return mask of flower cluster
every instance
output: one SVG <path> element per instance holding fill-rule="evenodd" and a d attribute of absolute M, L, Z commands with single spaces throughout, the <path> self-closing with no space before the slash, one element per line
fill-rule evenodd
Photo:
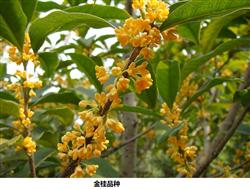
<path fill-rule="evenodd" d="M 185 98 L 189 98 L 194 94 L 198 87 L 198 85 L 196 83 L 192 82 L 191 83 L 192 75 L 189 75 L 183 82 L 180 89 L 175 101 L 177 104 L 181 104 L 182 102 Z"/>
<path fill-rule="evenodd" d="M 34 63 L 34 65 L 38 65 L 39 63 L 39 62 L 36 55 L 31 51 L 31 46 L 30 39 L 28 33 L 26 33 L 25 36 L 25 44 L 23 46 L 23 50 L 20 54 L 15 46 L 9 48 L 8 53 L 9 53 L 9 57 L 12 62 L 14 62 L 19 65 L 23 63 L 23 62 L 30 61 Z"/>
<path fill-rule="evenodd" d="M 168 148 L 167 153 L 174 161 L 178 163 L 176 167 L 177 172 L 185 176 L 191 177 L 195 170 L 195 160 L 197 148 L 196 146 L 187 146 L 188 138 L 187 134 L 188 130 L 188 123 L 186 120 L 183 127 L 179 130 L 177 136 L 170 136 L 168 139 Z"/>
<path fill-rule="evenodd" d="M 83 169 L 82 168 L 79 164 L 75 169 L 74 173 L 71 176 L 71 178 L 75 178 L 84 177 L 86 175 L 93 176 L 96 172 L 97 167 L 98 169 L 98 165 L 86 165 L 86 167 L 87 168 Z"/>
<path fill-rule="evenodd" d="M 183 82 L 181 87 L 179 91 L 175 101 L 173 104 L 173 106 L 171 110 L 166 103 L 163 103 L 160 111 L 161 115 L 165 117 L 165 119 L 161 121 L 163 122 L 163 123 L 168 125 L 169 127 L 173 127 L 178 125 L 181 121 L 180 120 L 181 111 L 180 107 L 184 99 L 187 98 L 191 97 L 197 89 L 198 88 L 197 84 L 193 83 L 190 82 L 191 78 L 191 76 L 188 76 Z"/>
<path fill-rule="evenodd" d="M 151 58 L 153 54 L 150 48 L 155 46 L 160 43 L 161 39 L 161 33 L 157 26 L 153 23 L 156 21 L 160 21 L 161 22 L 167 19 L 169 11 L 165 3 L 161 1 L 155 0 L 144 1 L 138 0 L 133 0 L 133 9 L 139 9 L 143 18 L 130 18 L 126 20 L 124 26 L 115 30 L 118 40 L 122 46 L 130 45 L 134 47 L 138 47 L 142 48 L 140 54 L 146 59 Z M 166 32 L 163 32 L 162 36 L 166 39 Z"/>
<path fill-rule="evenodd" d="M 23 142 L 22 144 L 25 149 L 26 150 L 28 155 L 32 155 L 35 151 L 36 153 L 36 144 L 32 139 L 31 137 L 26 137 Z"/>
<path fill-rule="evenodd" d="M 29 107 L 28 104 L 32 97 L 36 96 L 35 89 L 38 89 L 42 87 L 42 82 L 39 80 L 32 80 L 33 75 L 28 73 L 26 70 L 27 64 L 28 62 L 32 62 L 36 67 L 38 63 L 37 57 L 31 50 L 30 39 L 28 34 L 25 35 L 25 42 L 23 46 L 23 52 L 19 53 L 16 47 L 9 47 L 9 59 L 14 62 L 18 65 L 23 65 L 23 71 L 17 70 L 15 75 L 19 80 L 18 82 L 10 84 L 6 87 L 10 90 L 14 91 L 15 97 L 19 102 L 19 119 L 12 122 L 12 124 L 20 134 L 21 132 L 25 137 L 21 147 L 17 147 L 17 149 L 25 149 L 28 155 L 30 155 L 36 151 L 36 145 L 30 136 L 28 136 L 32 129 L 31 119 L 34 113 Z"/>
<path fill-rule="evenodd" d="M 62 143 L 58 143 L 58 149 L 59 153 L 58 155 L 61 160 L 63 165 L 65 166 L 69 164 L 70 160 L 77 161 L 94 158 L 95 157 L 100 157 L 101 153 L 107 148 L 108 141 L 106 138 L 106 130 L 110 129 L 114 132 L 118 133 L 122 133 L 124 130 L 122 123 L 115 118 L 111 117 L 108 113 L 111 109 L 121 105 L 121 100 L 119 96 L 119 91 L 123 91 L 127 89 L 126 78 L 120 76 L 116 80 L 114 84 L 108 85 L 106 88 L 106 93 L 95 93 L 95 101 L 90 101 L 82 100 L 79 104 L 79 106 L 85 109 L 78 114 L 84 125 L 75 124 L 74 130 L 65 134 L 62 138 Z M 71 176 L 71 177 L 86 176 L 92 176 L 95 172 L 98 166 L 96 165 L 86 165 L 85 172 L 81 167 L 80 162 Z M 102 79 L 110 75 L 106 76 L 106 71 L 101 67 L 96 66 L 96 74 L 98 79 L 103 81 Z M 110 103 L 109 107 L 106 110 L 108 103 Z"/>
<path fill-rule="evenodd" d="M 95 66 L 96 77 L 101 84 L 106 84 L 112 76 L 115 78 L 113 84 L 107 85 L 102 93 L 96 93 L 95 97 L 95 101 L 81 101 L 79 105 L 85 109 L 81 112 L 79 112 L 79 118 L 83 121 L 83 125 L 76 124 L 71 132 L 67 132 L 62 138 L 62 142 L 58 144 L 59 155 L 58 155 L 62 162 L 63 166 L 68 166 L 73 161 L 77 164 L 71 177 L 76 177 L 91 176 L 95 173 L 97 166 L 93 165 L 86 165 L 84 170 L 80 164 L 80 160 L 89 159 L 95 157 L 99 157 L 103 151 L 107 148 L 108 141 L 105 135 L 107 129 L 111 129 L 114 132 L 121 133 L 125 130 L 122 124 L 117 118 L 111 116 L 110 111 L 114 108 L 122 105 L 120 95 L 127 90 L 132 80 L 134 81 L 136 90 L 139 94 L 144 90 L 149 89 L 153 82 L 150 73 L 147 69 L 147 62 L 139 63 L 134 62 L 138 56 L 142 56 L 146 60 L 152 57 L 152 52 L 150 48 L 160 44 L 161 38 L 161 34 L 157 26 L 152 22 L 157 21 L 162 21 L 166 19 L 169 13 L 165 4 L 161 1 L 152 0 L 147 3 L 143 1 L 138 2 L 143 4 L 144 8 L 141 8 L 142 18 L 130 18 L 126 20 L 123 26 L 115 30 L 118 40 L 122 46 L 131 45 L 135 48 L 128 59 L 123 62 L 125 63 L 116 62 L 116 66 L 113 67 L 110 74 L 103 66 Z M 135 0 L 133 4 L 135 9 L 137 9 L 136 2 Z"/>
<path fill-rule="evenodd" d="M 161 0 L 133 0 L 133 2 L 132 7 L 135 9 L 139 9 L 143 16 L 144 14 L 145 16 L 145 18 L 149 20 L 151 23 L 155 21 L 159 21 L 161 22 L 167 19 L 168 17 L 169 11 L 167 8 L 165 3 Z"/>
<path fill-rule="evenodd" d="M 165 120 L 162 120 L 162 121 L 163 124 L 167 124 L 169 127 L 173 127 L 178 125 L 180 122 L 180 116 L 181 110 L 177 105 L 175 102 L 173 105 L 173 107 L 170 111 L 170 109 L 166 103 L 163 103 L 160 111 L 161 115 L 165 117 Z"/>
<path fill-rule="evenodd" d="M 183 121 L 183 126 L 175 136 L 170 136 L 167 141 L 168 147 L 167 154 L 177 163 L 176 170 L 182 175 L 190 177 L 194 173 L 195 169 L 195 164 L 194 159 L 196 156 L 197 146 L 187 146 L 188 140 L 188 120 L 181 121 L 181 110 L 180 108 L 182 104 L 184 99 L 191 97 L 197 88 L 196 84 L 190 82 L 192 76 L 188 76 L 183 82 L 172 108 L 171 110 L 166 103 L 163 103 L 160 112 L 163 117 L 164 115 L 164 120 L 161 121 L 171 127 L 175 127 L 180 126 Z"/>

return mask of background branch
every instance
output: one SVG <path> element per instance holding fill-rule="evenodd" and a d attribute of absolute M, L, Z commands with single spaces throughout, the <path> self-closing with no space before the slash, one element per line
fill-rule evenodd
<path fill-rule="evenodd" d="M 105 152 L 103 153 L 101 157 L 104 158 L 115 152 L 119 150 L 123 147 L 131 143 L 132 142 L 133 142 L 142 136 L 146 134 L 156 126 L 157 125 L 154 125 L 150 127 L 144 131 L 138 134 L 124 142 L 116 147 L 111 148 Z"/>
<path fill-rule="evenodd" d="M 238 127 L 245 116 L 249 110 L 250 106 L 250 103 L 246 106 L 243 108 L 241 107 L 240 102 L 234 102 L 232 106 L 223 122 L 221 124 L 219 128 L 220 128 L 218 132 L 211 143 L 211 144 L 207 152 L 204 152 L 199 155 L 197 161 L 196 171 L 193 176 L 194 177 L 199 177 L 203 172 L 209 165 L 219 154 L 223 149 L 226 144 L 233 135 L 235 131 Z M 244 80 L 244 82 L 240 85 L 239 90 L 241 90 L 249 86 L 250 84 L 250 63 L 248 63 L 248 67 L 245 73 Z"/>

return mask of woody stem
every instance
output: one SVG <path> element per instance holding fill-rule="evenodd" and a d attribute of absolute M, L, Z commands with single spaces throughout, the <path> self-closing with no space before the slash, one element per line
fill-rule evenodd
<path fill-rule="evenodd" d="M 28 108 L 29 96 L 29 92 L 27 88 L 23 87 L 23 93 L 24 105 L 23 109 L 24 107 L 24 113 L 27 118 L 28 116 Z M 31 177 L 36 177 L 36 172 L 35 163 L 34 154 L 30 155 L 28 155 L 28 160 L 30 169 Z M 31 130 L 29 125 L 27 128 L 26 136 L 31 136 Z M 27 71 L 27 62 L 25 62 L 23 63 L 24 67 L 24 70 Z"/>
<path fill-rule="evenodd" d="M 130 77 L 126 71 L 129 67 L 131 63 L 135 61 L 135 60 L 139 54 L 142 48 L 140 47 L 136 47 L 138 48 L 134 48 L 129 58 L 127 63 L 124 68 L 124 71 L 123 76 L 126 78 Z M 73 160 L 71 159 L 69 163 L 60 176 L 66 178 L 64 177 L 69 177 L 74 171 L 74 170 L 77 165 L 78 160 Z M 99 110 L 99 114 L 100 116 L 104 116 L 109 110 L 111 106 L 113 101 L 109 99 L 108 99 L 103 107 Z M 88 141 L 90 141 L 89 143 L 92 141 L 90 140 Z"/>

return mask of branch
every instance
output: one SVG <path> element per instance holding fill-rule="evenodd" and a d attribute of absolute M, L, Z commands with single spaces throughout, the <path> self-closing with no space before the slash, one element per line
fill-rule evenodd
<path fill-rule="evenodd" d="M 245 161 L 240 164 L 235 166 L 231 169 L 231 171 L 235 171 L 239 169 L 243 168 L 247 165 L 250 164 L 250 161 Z M 212 175 L 209 177 L 215 178 L 220 177 L 224 175 L 224 172 L 220 173 L 214 175 Z"/>
<path fill-rule="evenodd" d="M 139 54 L 141 49 L 143 49 L 140 47 L 136 47 L 138 48 L 134 48 L 130 56 L 126 65 L 125 66 L 123 76 L 126 78 L 130 77 L 126 71 L 132 62 L 134 62 L 137 57 Z M 76 166 L 77 166 L 78 158 L 77 160 L 73 160 L 71 159 L 69 163 L 64 170 L 60 176 L 60 177 L 64 177 L 64 178 L 69 176 L 73 173 Z M 112 104 L 112 101 L 108 99 L 105 104 L 103 108 L 100 108 L 99 113 L 100 116 L 104 116 L 109 110 Z M 90 144 L 92 139 L 91 137 L 89 138 L 87 138 L 86 145 Z"/>
<path fill-rule="evenodd" d="M 24 113 L 26 117 L 28 117 L 29 101 L 29 90 L 27 88 L 23 87 L 23 91 L 24 105 Z M 34 154 L 30 155 L 28 155 L 28 160 L 30 169 L 31 177 L 35 178 L 36 176 L 36 172 L 35 163 Z M 31 127 L 28 127 L 27 130 L 27 135 L 25 136 L 30 136 L 32 135 L 32 131 Z M 24 66 L 24 70 L 27 71 L 27 62 L 24 62 L 23 64 Z"/>
<path fill-rule="evenodd" d="M 30 155 L 32 156 L 28 156 L 28 159 L 30 170 L 31 175 L 34 179 L 36 176 L 36 171 L 34 158 L 34 154 Z"/>
<path fill-rule="evenodd" d="M 144 131 L 140 133 L 129 139 L 123 143 L 119 145 L 116 147 L 111 148 L 102 154 L 101 157 L 103 158 L 107 157 L 111 154 L 119 150 L 123 147 L 131 143 L 132 142 L 133 142 L 139 138 L 147 133 L 155 127 L 157 125 L 154 125 L 150 127 Z"/>
<path fill-rule="evenodd" d="M 201 175 L 213 160 L 217 157 L 234 133 L 249 110 L 250 106 L 250 103 L 242 109 L 240 104 L 239 102 L 235 102 L 232 106 L 226 117 L 219 128 L 220 128 L 217 134 L 211 144 L 207 152 L 208 153 L 204 152 L 198 156 L 197 162 L 196 171 L 193 176 L 194 177 L 200 177 Z M 240 85 L 239 90 L 241 90 L 249 86 L 250 84 L 250 63 L 249 63 L 244 77 L 244 81 L 245 82 Z"/>

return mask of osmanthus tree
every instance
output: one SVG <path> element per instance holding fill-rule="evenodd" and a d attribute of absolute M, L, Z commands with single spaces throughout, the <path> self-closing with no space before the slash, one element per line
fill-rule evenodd
<path fill-rule="evenodd" d="M 1 177 L 129 177 L 249 177 L 250 161 L 250 118 L 248 114 L 250 106 L 250 48 L 249 18 L 250 0 L 206 0 L 172 1 L 154 0 L 114 0 L 99 0 L 90 5 L 87 0 L 66 0 L 61 4 L 51 1 L 44 2 L 35 0 L 0 0 L 0 39 L 1 44 L 0 55 L 0 173 Z M 99 31 L 94 29 L 108 28 Z"/>

